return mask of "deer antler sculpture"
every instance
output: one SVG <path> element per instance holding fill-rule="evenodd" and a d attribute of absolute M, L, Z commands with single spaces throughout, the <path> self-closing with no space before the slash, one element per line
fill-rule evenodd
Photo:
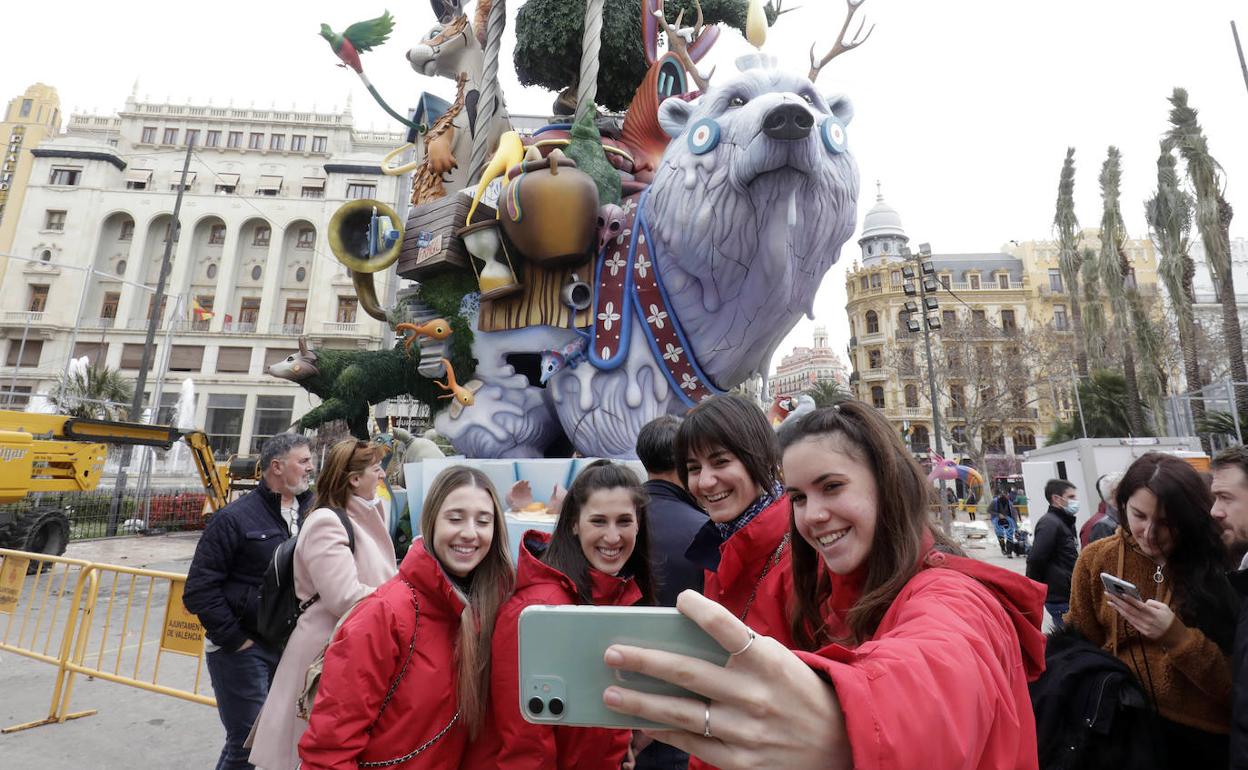
<path fill-rule="evenodd" d="M 653 11 L 667 37 L 668 50 L 676 56 L 702 92 L 709 88 L 709 79 L 714 73 L 714 68 L 706 77 L 702 76 L 690 53 L 690 49 L 696 45 L 707 29 L 703 23 L 703 14 L 700 2 L 695 1 L 697 16 L 695 24 L 692 28 L 680 29 L 680 25 L 683 18 L 684 9 L 679 12 L 674 27 L 667 23 L 660 3 L 659 8 Z"/>
<path fill-rule="evenodd" d="M 821 60 L 816 60 L 815 53 L 815 45 L 812 44 L 810 53 L 811 67 L 807 78 L 814 83 L 822 68 L 834 58 L 856 48 L 867 40 L 875 27 L 874 23 L 864 36 L 862 32 L 865 25 L 865 21 L 860 22 L 859 26 L 849 42 L 845 42 L 845 35 L 857 10 L 866 0 L 846 0 L 849 11 L 842 27 L 831 50 Z"/>

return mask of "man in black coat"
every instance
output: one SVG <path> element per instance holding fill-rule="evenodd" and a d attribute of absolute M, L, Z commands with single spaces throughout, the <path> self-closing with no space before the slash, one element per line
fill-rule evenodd
<path fill-rule="evenodd" d="M 248 760 L 249 750 L 242 746 L 265 700 L 281 653 L 264 647 L 252 636 L 260 583 L 277 546 L 295 533 L 312 500 L 309 488 L 313 464 L 309 441 L 301 435 L 282 433 L 267 440 L 261 450 L 262 477 L 258 487 L 214 514 L 199 540 L 184 589 L 183 602 L 187 610 L 197 615 L 208 636 L 206 659 L 220 717 L 226 732 L 226 741 L 216 766 L 217 770 L 241 770 L 253 767 Z"/>
<path fill-rule="evenodd" d="M 1248 770 L 1248 556 L 1244 556 L 1248 549 L 1248 448 L 1237 446 L 1223 451 L 1216 456 L 1211 465 L 1214 502 L 1211 512 L 1213 518 L 1222 528 L 1223 541 L 1236 559 L 1240 559 L 1238 570 L 1227 575 L 1232 585 L 1242 597 L 1232 656 L 1233 688 L 1230 745 L 1231 769 L 1236 770 Z"/>
<path fill-rule="evenodd" d="M 676 598 L 682 590 L 691 589 L 701 592 L 704 584 L 704 572 L 701 566 L 687 559 L 685 553 L 693 538 L 708 520 L 707 514 L 698 507 L 694 499 L 681 484 L 675 468 L 674 443 L 680 419 L 673 416 L 662 416 L 648 423 L 639 432 L 636 446 L 638 457 L 647 471 L 648 479 L 644 485 L 649 498 L 647 509 L 647 524 L 651 550 L 652 570 L 658 585 L 658 603 L 663 606 L 675 606 Z M 644 749 L 637 757 L 636 770 L 677 770 L 688 766 L 688 755 L 668 745 L 656 742 Z"/>
<path fill-rule="evenodd" d="M 1055 628 L 1060 631 L 1064 626 L 1062 617 L 1069 609 L 1071 577 L 1078 555 L 1075 519 L 1080 506 L 1076 486 L 1067 480 L 1053 479 L 1046 484 L 1044 492 L 1049 508 L 1035 525 L 1034 540 L 1027 558 L 1026 577 L 1047 584 L 1045 607 L 1053 618 Z"/>

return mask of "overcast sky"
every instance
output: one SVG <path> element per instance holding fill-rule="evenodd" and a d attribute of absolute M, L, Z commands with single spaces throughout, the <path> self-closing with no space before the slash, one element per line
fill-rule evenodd
<path fill-rule="evenodd" d="M 1123 210 L 1131 237 L 1147 236 L 1142 204 L 1154 188 L 1157 141 L 1167 126 L 1168 96 L 1174 86 L 1186 87 L 1227 179 L 1227 197 L 1240 213 L 1230 228 L 1234 237 L 1248 232 L 1248 97 L 1228 22 L 1235 19 L 1248 39 L 1248 4 L 1240 0 L 1027 0 L 965 0 L 959 3 L 925 0 L 868 0 L 857 13 L 876 28 L 869 42 L 828 65 L 817 82 L 822 91 L 848 93 L 857 112 L 847 134 L 862 177 L 858 222 L 874 203 L 877 178 L 888 201 L 899 211 L 913 243 L 929 241 L 937 253 L 997 251 L 1006 241 L 1049 238 L 1060 165 L 1067 146 L 1077 147 L 1076 214 L 1087 227 L 1099 224 L 1100 202 L 1096 177 L 1109 145 L 1118 145 L 1124 156 Z M 51 7 L 35 3 L 12 4 L 3 13 L 8 35 L 0 62 L 0 98 L 9 99 L 37 80 L 57 87 L 64 111 L 116 112 L 138 79 L 140 98 L 180 102 L 311 108 L 341 107 L 351 93 L 357 128 L 396 126 L 372 101 L 353 72 L 334 66 L 337 60 L 317 33 L 321 21 L 340 31 L 352 22 L 380 14 L 388 3 L 321 0 L 168 4 L 122 0 L 94 4 L 77 0 Z M 422 90 L 451 96 L 451 83 L 418 76 L 408 66 L 403 54 L 434 22 L 429 5 L 418 1 L 388 4 L 398 23 L 390 43 L 364 56 L 365 70 L 388 102 L 410 106 Z M 764 50 L 798 71 L 807 70 L 810 44 L 826 51 L 845 17 L 845 3 L 826 0 L 785 0 L 794 9 L 771 28 Z M 816 322 L 826 324 L 841 352 L 848 338 L 843 275 L 858 253 L 855 234 L 818 294 Z M 512 112 L 546 112 L 554 94 L 519 87 L 510 63 L 514 39 L 505 39 L 502 73 Z M 726 74 L 749 45 L 730 29 L 707 60 Z M 780 349 L 809 343 L 812 323 L 803 321 Z M 522 2 L 508 2 L 511 18 Z"/>

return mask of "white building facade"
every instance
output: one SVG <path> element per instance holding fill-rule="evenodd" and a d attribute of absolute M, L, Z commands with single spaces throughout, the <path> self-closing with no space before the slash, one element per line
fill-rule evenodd
<path fill-rule="evenodd" d="M 812 347 L 798 346 L 783 357 L 776 371 L 768 381 L 769 397 L 797 395 L 810 389 L 820 382 L 833 382 L 846 387 L 848 378 L 845 364 L 835 350 L 830 347 L 826 327 L 818 326 L 814 330 Z"/>
<path fill-rule="evenodd" d="M 161 313 L 146 390 L 150 399 L 167 359 L 157 421 L 168 421 L 183 379 L 192 378 L 197 393 L 194 422 L 208 432 L 218 456 L 255 452 L 263 438 L 285 429 L 319 401 L 298 386 L 266 375 L 264 368 L 294 351 L 302 334 L 313 348 L 377 349 L 386 327 L 360 310 L 351 279 L 330 253 L 327 229 L 332 214 L 348 199 L 380 199 L 406 215 L 407 179 L 381 174 L 381 157 L 406 141 L 403 134 L 354 131 L 350 111 L 323 113 L 139 102 L 133 95 L 117 116 L 72 115 L 66 132 L 33 148 L 34 164 L 11 253 L 36 262 L 10 260 L 0 292 L 0 333 L 5 339 L 0 381 L 0 404 L 22 409 L 28 394 L 50 392 L 70 359 L 85 356 L 135 378 L 151 313 Z M 163 308 L 154 308 L 154 288 L 158 280 L 186 150 L 194 141 Z M 377 296 L 385 298 L 389 274 L 378 274 Z"/>

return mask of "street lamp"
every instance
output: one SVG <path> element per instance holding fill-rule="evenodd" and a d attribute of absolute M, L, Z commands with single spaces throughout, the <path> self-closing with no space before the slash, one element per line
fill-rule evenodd
<path fill-rule="evenodd" d="M 923 332 L 927 365 L 927 373 L 936 453 L 944 455 L 939 408 L 935 381 L 931 340 L 931 331 L 940 331 L 942 324 L 938 314 L 939 302 L 935 294 L 938 286 L 929 243 L 921 243 L 917 254 L 912 253 L 908 246 L 901 246 L 901 256 L 910 264 L 903 266 L 904 292 L 907 296 L 918 296 L 918 302 L 908 300 L 903 307 L 907 315 L 906 328 L 911 333 Z M 945 493 L 945 479 L 939 481 L 940 492 L 938 498 L 943 526 L 947 532 L 950 528 L 950 519 Z M 923 317 L 921 322 L 913 317 L 920 309 Z M 922 280 L 916 280 L 920 274 Z"/>

